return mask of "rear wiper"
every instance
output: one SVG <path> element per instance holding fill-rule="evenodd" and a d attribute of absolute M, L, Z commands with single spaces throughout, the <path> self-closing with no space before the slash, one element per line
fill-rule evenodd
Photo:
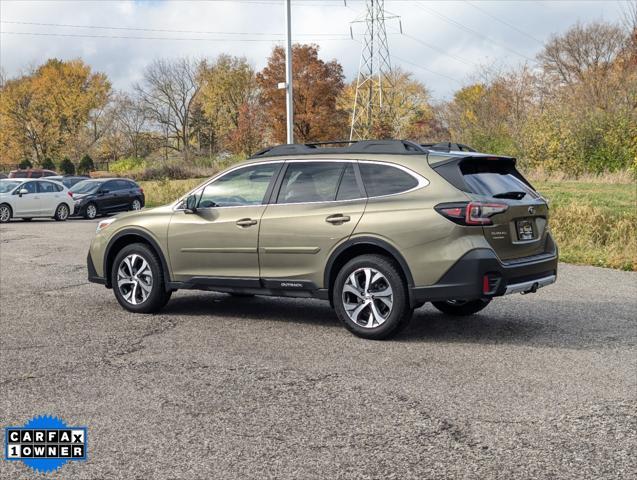
<path fill-rule="evenodd" d="M 520 191 L 512 191 L 508 192 L 504 192 L 496 194 L 493 195 L 494 198 L 499 198 L 522 199 L 526 194 L 526 192 Z"/>

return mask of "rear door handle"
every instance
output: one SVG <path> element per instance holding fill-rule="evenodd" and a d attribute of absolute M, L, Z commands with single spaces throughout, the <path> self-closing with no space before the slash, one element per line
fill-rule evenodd
<path fill-rule="evenodd" d="M 349 216 L 345 216 L 341 214 L 333 214 L 335 215 L 331 215 L 326 218 L 326 222 L 336 225 L 339 225 L 344 223 L 350 221 L 350 217 Z"/>
<path fill-rule="evenodd" d="M 237 219 L 236 224 L 241 227 L 249 227 L 257 224 L 257 220 L 256 220 L 249 218 L 244 218 L 239 220 L 238 221 Z"/>

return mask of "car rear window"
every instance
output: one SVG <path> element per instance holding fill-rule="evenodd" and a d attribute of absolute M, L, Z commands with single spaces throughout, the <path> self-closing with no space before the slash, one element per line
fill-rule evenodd
<path fill-rule="evenodd" d="M 366 191 L 369 197 L 388 195 L 400 193 L 410 190 L 418 186 L 418 181 L 415 177 L 404 171 L 395 167 L 381 164 L 369 163 L 361 163 L 359 165 Z"/>
<path fill-rule="evenodd" d="M 471 157 L 443 162 L 433 167 L 439 174 L 457 188 L 466 192 L 492 197 L 512 192 L 522 192 L 533 198 L 539 198 L 538 194 L 531 185 L 520 173 L 516 168 L 514 159 L 508 158 L 481 158 Z"/>

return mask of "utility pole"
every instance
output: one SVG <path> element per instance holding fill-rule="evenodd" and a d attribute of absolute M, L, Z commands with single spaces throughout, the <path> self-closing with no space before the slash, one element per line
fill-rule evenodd
<path fill-rule="evenodd" d="M 293 87 L 292 64 L 292 52 L 291 29 L 291 0 L 285 0 L 286 37 L 286 102 L 287 124 L 287 143 L 290 144 L 294 143 L 293 132 Z"/>
<path fill-rule="evenodd" d="M 386 20 L 400 18 L 385 11 L 384 0 L 366 0 L 366 13 L 351 23 L 365 23 L 366 27 L 357 78 L 350 133 L 350 140 L 368 139 L 372 134 L 374 123 L 379 120 L 386 111 L 392 87 L 391 70 L 391 64 L 385 25 Z M 353 32 L 350 26 L 350 31 L 353 39 Z M 402 25 L 399 26 L 402 34 Z"/>

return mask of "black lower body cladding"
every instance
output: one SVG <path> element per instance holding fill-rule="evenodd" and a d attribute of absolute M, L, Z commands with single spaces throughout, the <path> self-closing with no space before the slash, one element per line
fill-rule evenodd
<path fill-rule="evenodd" d="M 491 249 L 482 248 L 470 251 L 457 261 L 442 277 L 436 284 L 424 287 L 416 287 L 411 289 L 411 297 L 413 305 L 429 301 L 436 301 L 454 299 L 466 299 L 489 298 L 504 295 L 508 286 L 540 279 L 557 275 L 558 254 L 557 250 L 539 255 L 514 260 L 506 262 L 501 261 Z M 485 275 L 488 276 L 488 285 L 484 284 Z M 486 286 L 488 293 L 484 294 Z"/>

